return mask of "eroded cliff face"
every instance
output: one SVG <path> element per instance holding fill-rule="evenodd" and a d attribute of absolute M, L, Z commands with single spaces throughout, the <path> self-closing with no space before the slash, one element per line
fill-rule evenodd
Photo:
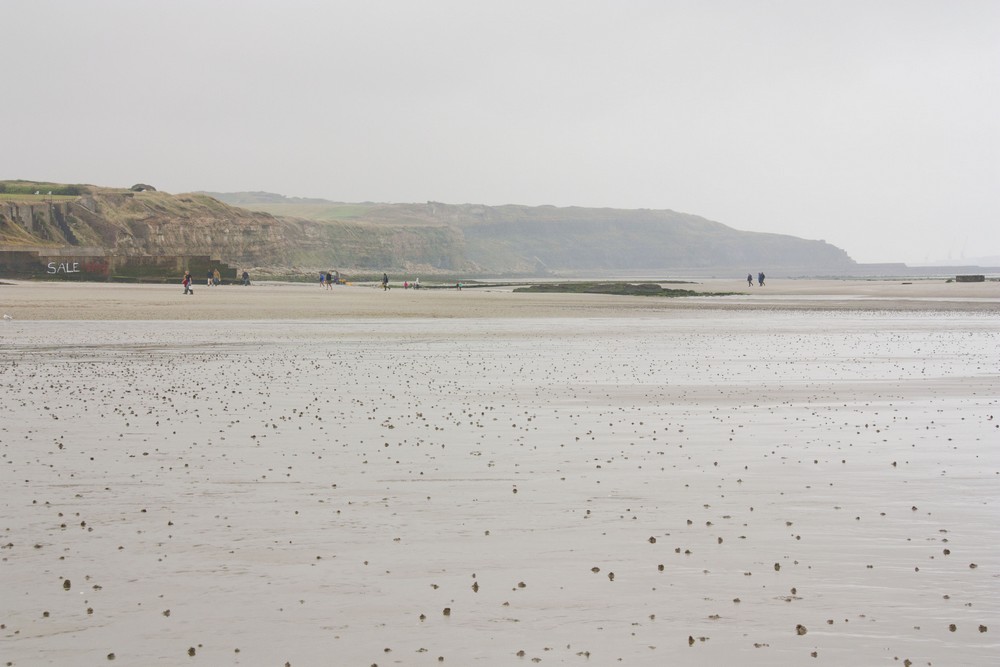
<path fill-rule="evenodd" d="M 172 195 L 156 192 L 104 194 L 92 197 L 92 215 L 89 225 L 115 229 L 114 239 L 105 237 L 105 246 L 111 254 L 140 255 L 209 254 L 230 263 L 255 266 L 293 263 L 301 253 L 318 244 L 319 235 L 316 223 L 278 219 L 268 214 L 248 211 L 227 205 L 204 195 Z"/>
<path fill-rule="evenodd" d="M 337 267 L 342 270 L 393 270 L 418 269 L 453 271 L 474 269 L 464 258 L 464 238 L 462 232 L 444 225 L 417 228 L 400 225 L 376 225 L 365 222 L 320 222 L 272 215 L 231 206 L 203 194 L 172 195 L 161 192 L 133 192 L 95 189 L 92 193 L 73 199 L 56 201 L 12 200 L 0 204 L 0 245 L 7 248 L 30 247 L 66 247 L 92 250 L 101 249 L 108 255 L 142 256 L 209 255 L 233 265 L 276 269 Z"/>
<path fill-rule="evenodd" d="M 0 205 L 0 242 L 8 246 L 20 245 L 100 248 L 110 255 L 166 255 L 212 252 L 247 258 L 257 255 L 269 244 L 282 245 L 283 233 L 273 216 L 237 209 L 200 195 L 174 197 L 165 193 L 102 191 L 72 199 L 47 201 L 28 198 L 12 199 Z"/>
<path fill-rule="evenodd" d="M 426 203 L 350 203 L 294 198 L 259 192 L 255 193 L 212 193 L 220 200 L 277 215 L 291 214 L 316 221 L 344 221 L 377 229 L 393 227 L 415 244 L 436 233 L 441 251 L 482 274 L 503 275 L 553 273 L 565 275 L 621 275 L 630 272 L 688 272 L 704 274 L 778 270 L 787 275 L 843 275 L 857 266 L 844 250 L 819 240 L 809 240 L 787 235 L 743 231 L 694 215 L 668 210 L 535 206 Z M 377 246 L 361 245 L 352 249 L 356 257 L 378 257 Z M 450 229 L 450 235 L 444 235 L 440 228 Z"/>
<path fill-rule="evenodd" d="M 782 271 L 792 275 L 836 275 L 849 271 L 856 265 L 844 251 L 827 243 L 783 235 L 740 231 L 696 216 L 670 211 L 504 206 L 425 204 L 339 204 L 332 202 L 296 202 L 267 211 L 252 211 L 202 193 L 174 195 L 161 192 L 89 188 L 83 196 L 7 198 L 0 200 L 0 249 L 35 247 L 88 249 L 111 256 L 208 256 L 229 264 L 281 275 L 319 269 L 336 269 L 346 273 L 399 272 L 512 275 L 525 275 L 552 272 L 567 275 L 619 274 L 628 271 L 695 271 L 712 272 Z M 284 210 L 315 214 L 311 219 L 282 214 Z"/>

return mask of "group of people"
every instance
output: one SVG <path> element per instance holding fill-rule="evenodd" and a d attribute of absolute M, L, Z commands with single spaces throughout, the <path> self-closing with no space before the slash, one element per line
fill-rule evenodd
<path fill-rule="evenodd" d="M 757 278 L 759 286 L 764 286 L 765 276 L 764 272 L 759 272 Z M 747 278 L 749 288 L 753 286 L 753 274 L 748 273 Z"/>
<path fill-rule="evenodd" d="M 221 283 L 221 275 L 220 270 L 216 269 L 207 271 L 207 287 L 219 286 Z M 193 278 L 191 272 L 185 272 L 182 281 L 184 289 L 183 295 L 193 294 Z M 248 271 L 244 270 L 241 277 L 242 286 L 250 286 L 250 277 Z"/>
<path fill-rule="evenodd" d="M 339 271 L 319 271 L 319 280 L 321 288 L 328 289 L 332 289 L 334 284 L 340 284 L 341 281 Z"/>
<path fill-rule="evenodd" d="M 412 282 L 408 281 L 404 281 L 403 286 L 404 290 L 411 289 L 420 289 L 421 287 L 420 281 L 419 277 Z M 389 288 L 389 280 L 388 275 L 384 273 L 381 281 L 381 285 L 384 291 L 387 291 Z"/>

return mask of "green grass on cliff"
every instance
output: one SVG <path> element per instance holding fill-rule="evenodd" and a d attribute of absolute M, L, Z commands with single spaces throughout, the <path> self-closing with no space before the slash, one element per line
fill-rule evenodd
<path fill-rule="evenodd" d="M 89 192 L 89 187 L 84 185 L 51 183 L 20 180 L 2 180 L 0 184 L 0 196 L 9 195 L 33 196 L 38 191 L 40 197 L 47 197 L 50 192 L 53 196 L 60 195 L 68 197 L 75 197 Z"/>
<path fill-rule="evenodd" d="M 7 201 L 29 203 L 44 203 L 50 201 L 66 201 L 76 199 L 76 195 L 55 195 L 41 194 L 37 195 L 33 194 L 20 194 L 0 192 L 0 201 Z"/>
<path fill-rule="evenodd" d="M 241 207 L 250 210 L 268 213 L 277 216 L 287 216 L 322 222 L 326 222 L 357 219 L 366 215 L 373 205 L 359 204 L 313 204 L 309 203 L 299 204 L 254 203 L 252 204 L 240 204 Z"/>

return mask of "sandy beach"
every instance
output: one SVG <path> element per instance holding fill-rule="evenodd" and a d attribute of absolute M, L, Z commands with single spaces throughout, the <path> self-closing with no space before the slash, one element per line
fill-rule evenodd
<path fill-rule="evenodd" d="M 339 286 L 327 291 L 311 283 L 258 283 L 249 287 L 196 285 L 194 295 L 183 296 L 181 285 L 159 285 L 12 281 L 0 287 L 0 312 L 21 320 L 214 320 L 369 318 L 558 317 L 620 317 L 651 316 L 666 310 L 691 309 L 825 310 L 958 311 L 1000 312 L 1000 282 L 950 283 L 942 279 L 906 281 L 858 280 L 769 280 L 765 287 L 747 288 L 745 280 L 710 279 L 669 286 L 705 293 L 730 293 L 734 295 L 672 298 L 566 294 L 513 294 L 513 288 L 485 288 L 405 290 L 398 286 L 385 292 L 375 285 Z"/>
<path fill-rule="evenodd" d="M 751 291 L 737 281 L 701 281 L 691 289 L 746 292 L 735 296 L 674 299 L 513 293 L 507 288 L 414 291 L 285 284 L 211 288 L 182 297 L 180 286 L 29 283 L 0 284 L 0 378 L 2 409 L 0 424 L 0 665 L 91 665 L 545 665 L 987 665 L 1000 648 L 1000 283 L 775 280 Z"/>

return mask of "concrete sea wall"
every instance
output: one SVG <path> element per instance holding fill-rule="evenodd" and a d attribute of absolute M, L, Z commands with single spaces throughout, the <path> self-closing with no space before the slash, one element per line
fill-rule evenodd
<path fill-rule="evenodd" d="M 37 249 L 0 250 L 0 278 L 24 278 L 62 280 L 147 282 L 166 282 L 180 279 L 187 270 L 198 281 L 206 278 L 208 271 L 218 270 L 224 282 L 236 281 L 237 269 L 206 255 L 137 256 L 105 255 L 99 250 L 43 248 Z"/>

